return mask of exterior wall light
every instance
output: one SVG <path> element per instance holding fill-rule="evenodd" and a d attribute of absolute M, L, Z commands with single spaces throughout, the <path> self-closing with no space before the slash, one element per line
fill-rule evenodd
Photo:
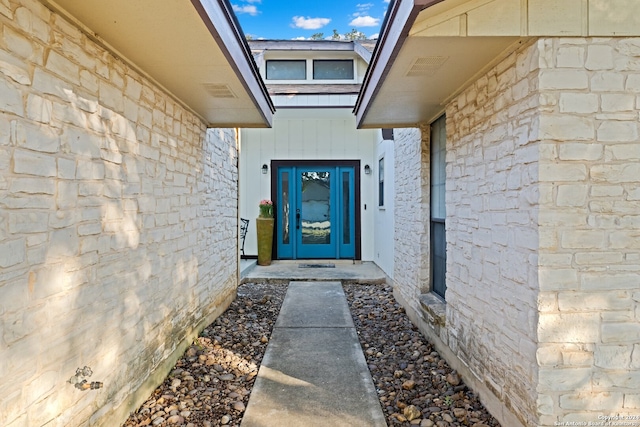
<path fill-rule="evenodd" d="M 364 170 L 365 174 L 370 175 L 371 173 L 371 168 L 368 164 L 364 166 Z"/>
<path fill-rule="evenodd" d="M 263 174 L 267 174 L 268 172 L 268 166 L 267 164 L 263 164 L 261 169 L 262 173 Z"/>

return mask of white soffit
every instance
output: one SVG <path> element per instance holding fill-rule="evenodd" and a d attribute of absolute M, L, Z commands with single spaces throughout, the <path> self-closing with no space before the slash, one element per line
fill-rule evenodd
<path fill-rule="evenodd" d="M 382 127 L 411 127 L 430 121 L 443 111 L 445 102 L 488 64 L 501 55 L 505 50 L 510 51 L 520 38 L 513 37 L 435 38 L 409 37 L 405 42 L 379 91 L 373 100 L 361 128 Z"/>
<path fill-rule="evenodd" d="M 203 118 L 210 126 L 223 127 L 270 127 L 274 108 L 255 67 L 247 60 L 250 52 L 246 50 L 234 21 L 223 0 L 61 0 L 42 0 L 68 17 L 89 32 L 90 36 L 110 49 L 158 83 L 185 105 Z"/>

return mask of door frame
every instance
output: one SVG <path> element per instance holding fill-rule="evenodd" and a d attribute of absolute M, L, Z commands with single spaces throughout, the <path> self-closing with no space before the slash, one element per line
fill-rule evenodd
<path fill-rule="evenodd" d="M 271 172 L 271 199 L 274 204 L 274 217 L 277 225 L 278 217 L 278 208 L 277 204 L 278 196 L 277 192 L 278 186 L 278 169 L 281 167 L 312 167 L 316 166 L 321 167 L 354 167 L 354 184 L 355 240 L 355 253 L 354 260 L 361 260 L 361 193 L 360 160 L 271 160 L 270 168 Z M 278 259 L 277 246 L 277 236 L 273 240 L 272 250 L 274 259 Z"/>

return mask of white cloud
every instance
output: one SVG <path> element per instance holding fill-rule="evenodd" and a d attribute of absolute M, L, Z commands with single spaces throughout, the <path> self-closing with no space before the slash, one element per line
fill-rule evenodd
<path fill-rule="evenodd" d="M 380 19 L 378 18 L 374 18 L 370 16 L 359 16 L 351 21 L 349 24 L 350 26 L 359 27 L 370 27 L 379 25 Z"/>
<path fill-rule="evenodd" d="M 240 6 L 235 4 L 232 5 L 234 13 L 243 14 L 245 13 L 250 15 L 253 16 L 257 15 L 259 13 L 255 5 L 244 5 Z"/>
<path fill-rule="evenodd" d="M 314 30 L 319 29 L 325 26 L 332 21 L 328 18 L 312 18 L 308 17 L 306 18 L 299 16 L 295 16 L 292 18 L 293 22 L 292 27 L 299 28 L 309 30 Z"/>

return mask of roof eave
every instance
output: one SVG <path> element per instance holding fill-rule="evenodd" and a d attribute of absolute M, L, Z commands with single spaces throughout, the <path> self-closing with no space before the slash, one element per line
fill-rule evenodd
<path fill-rule="evenodd" d="M 255 63 L 249 46 L 228 0 L 190 0 L 193 4 L 212 36 L 216 41 L 231 66 L 263 118 L 268 127 L 272 126 L 273 116 L 275 108 Z"/>
<path fill-rule="evenodd" d="M 354 108 L 357 127 L 360 129 L 365 127 L 364 122 L 368 111 L 380 88 L 387 76 L 395 59 L 398 55 L 419 13 L 423 10 L 445 0 L 394 0 L 390 5 L 381 29 L 380 37 L 372 55 L 372 59 L 364 78 L 363 85 Z"/>

